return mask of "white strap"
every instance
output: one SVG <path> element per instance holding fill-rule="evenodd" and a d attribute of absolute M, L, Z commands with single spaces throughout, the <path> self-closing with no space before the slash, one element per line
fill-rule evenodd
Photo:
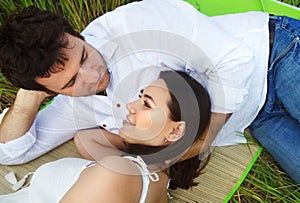
<path fill-rule="evenodd" d="M 135 157 L 137 158 L 130 156 L 124 156 L 124 158 L 130 159 L 132 161 L 138 164 L 142 169 L 145 175 L 147 175 L 152 182 L 156 182 L 159 181 L 159 177 L 157 173 L 153 172 L 149 172 L 149 171 L 146 164 L 140 156 Z"/>
<path fill-rule="evenodd" d="M 3 177 L 11 184 L 16 184 L 17 182 L 17 180 L 14 172 L 12 171 L 10 172 Z"/>
<path fill-rule="evenodd" d="M 15 174 L 12 170 L 11 172 L 10 172 L 4 176 L 4 177 L 8 182 L 12 184 L 12 190 L 16 191 L 20 189 L 21 188 L 27 187 L 30 183 L 29 181 L 26 185 L 24 185 L 28 177 L 34 173 L 35 172 L 30 172 L 25 175 L 21 180 L 17 181 Z"/>

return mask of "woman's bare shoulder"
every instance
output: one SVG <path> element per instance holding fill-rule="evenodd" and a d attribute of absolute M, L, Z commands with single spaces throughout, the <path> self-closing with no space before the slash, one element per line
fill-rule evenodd
<path fill-rule="evenodd" d="M 65 196 L 63 200 L 69 200 L 67 201 L 61 201 L 64 202 L 122 202 L 135 202 L 139 200 L 142 188 L 142 181 L 139 170 L 136 165 L 129 160 L 125 158 L 116 156 L 111 156 L 105 158 L 98 162 L 93 166 L 89 167 L 82 171 L 78 179 Z"/>

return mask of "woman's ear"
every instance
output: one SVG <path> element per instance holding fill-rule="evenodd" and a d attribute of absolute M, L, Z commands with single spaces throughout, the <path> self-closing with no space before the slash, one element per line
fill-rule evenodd
<path fill-rule="evenodd" d="M 169 142 L 174 142 L 178 140 L 183 136 L 184 136 L 186 127 L 186 122 L 184 121 L 177 121 L 173 129 L 166 138 Z"/>

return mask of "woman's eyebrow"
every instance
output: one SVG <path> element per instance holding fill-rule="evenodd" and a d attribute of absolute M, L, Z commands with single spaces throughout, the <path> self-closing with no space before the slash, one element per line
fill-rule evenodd
<path fill-rule="evenodd" d="M 154 101 L 153 97 L 147 94 L 143 94 L 144 97 L 149 99 L 156 105 L 155 101 Z"/>

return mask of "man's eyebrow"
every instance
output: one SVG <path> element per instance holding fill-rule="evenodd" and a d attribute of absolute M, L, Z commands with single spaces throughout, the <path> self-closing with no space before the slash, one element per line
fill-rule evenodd
<path fill-rule="evenodd" d="M 154 101 L 153 97 L 147 94 L 143 94 L 144 97 L 149 99 L 156 105 L 155 101 Z"/>

